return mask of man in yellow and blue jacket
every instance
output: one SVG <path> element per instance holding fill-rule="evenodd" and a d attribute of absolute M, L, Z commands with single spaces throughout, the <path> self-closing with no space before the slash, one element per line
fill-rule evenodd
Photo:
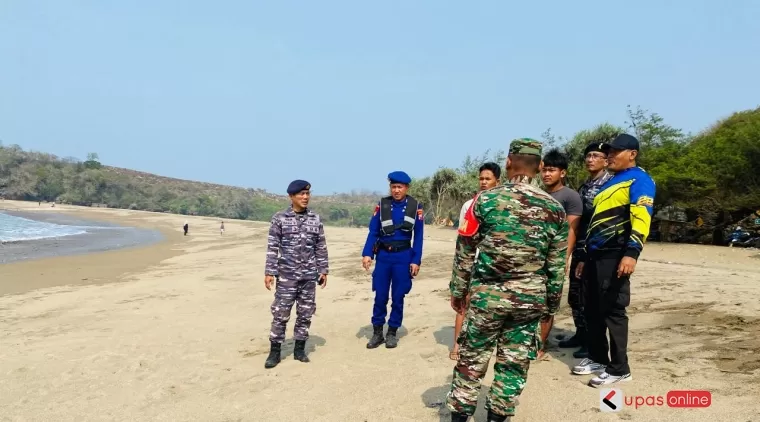
<path fill-rule="evenodd" d="M 590 386 L 599 387 L 632 379 L 627 357 L 628 323 L 626 308 L 630 303 L 630 276 L 633 272 L 650 230 L 656 188 L 653 179 L 635 163 L 640 148 L 638 139 L 628 134 L 620 134 L 606 146 L 608 169 L 615 175 L 601 187 L 594 200 L 594 212 L 588 226 L 584 250 L 579 254 L 577 274 L 582 274 L 587 284 L 585 291 L 585 316 L 587 320 L 589 356 L 572 369 L 574 373 L 579 375 L 601 373 L 589 381 Z M 610 340 L 608 345 L 607 336 L 608 329 Z"/>

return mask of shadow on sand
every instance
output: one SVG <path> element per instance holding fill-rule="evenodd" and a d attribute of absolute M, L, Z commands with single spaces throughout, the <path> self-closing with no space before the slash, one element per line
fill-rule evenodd
<path fill-rule="evenodd" d="M 450 412 L 446 405 L 446 397 L 451 388 L 452 376 L 449 376 L 446 383 L 440 386 L 431 388 L 425 391 L 421 396 L 423 404 L 428 408 L 437 410 L 440 422 L 446 422 L 450 421 Z M 485 420 L 487 416 L 485 408 L 485 402 L 490 386 L 483 385 L 480 392 L 476 412 L 470 420 L 477 421 Z"/>
<path fill-rule="evenodd" d="M 326 344 L 326 340 L 320 336 L 310 335 L 306 343 L 306 348 L 307 356 L 316 351 L 317 347 L 321 347 Z M 293 355 L 294 350 L 295 340 L 291 338 L 287 340 L 282 344 L 281 348 L 282 358 L 283 360 Z"/>
<path fill-rule="evenodd" d="M 368 325 L 360 328 L 355 336 L 360 339 L 365 337 L 368 341 L 372 337 L 373 333 L 373 325 Z M 397 336 L 399 340 L 406 336 L 408 334 L 408 330 L 403 326 L 397 330 Z M 387 331 L 387 325 L 383 330 L 384 336 Z"/>
<path fill-rule="evenodd" d="M 562 362 L 568 367 L 568 373 L 581 359 L 573 357 L 573 353 L 579 349 L 577 348 L 559 348 L 559 342 L 574 335 L 574 331 L 555 327 L 552 328 L 552 329 L 547 339 L 547 344 L 545 348 L 546 354 L 552 356 L 550 357 Z"/>

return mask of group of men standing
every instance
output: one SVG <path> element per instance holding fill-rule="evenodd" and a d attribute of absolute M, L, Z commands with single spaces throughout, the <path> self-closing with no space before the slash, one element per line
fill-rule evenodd
<path fill-rule="evenodd" d="M 475 411 L 481 384 L 493 351 L 496 347 L 495 375 L 487 398 L 488 422 L 507 421 L 515 412 L 516 400 L 525 386 L 530 361 L 540 357 L 561 302 L 565 276 L 570 276 L 569 300 L 577 333 L 559 343 L 560 347 L 580 347 L 573 356 L 583 359 L 571 370 L 576 375 L 599 374 L 588 382 L 595 387 L 632 379 L 627 360 L 628 319 L 625 311 L 630 302 L 630 278 L 649 232 L 655 192 L 654 180 L 635 164 L 639 151 L 638 139 L 622 133 L 609 142 L 594 142 L 585 149 L 585 163 L 590 176 L 577 193 L 565 185 L 567 158 L 556 149 L 542 156 L 542 143 L 528 138 L 512 140 L 506 162 L 506 183 L 500 184 L 501 168 L 496 163 L 486 163 L 479 169 L 480 192 L 463 206 L 450 284 L 451 305 L 457 314 L 452 359 L 457 361 L 446 403 L 452 414 L 452 421 L 466 421 Z M 265 285 L 269 290 L 276 279 L 276 293 L 272 308 L 271 350 L 265 364 L 268 369 L 280 363 L 280 349 L 293 303 L 297 304 L 295 359 L 308 363 L 304 347 L 314 309 L 315 284 L 327 285 L 328 256 L 321 217 L 309 210 L 310 184 L 298 179 L 287 188 L 293 205 L 273 216 L 269 233 Z M 371 286 L 375 296 L 372 317 L 373 334 L 366 347 L 398 347 L 398 329 L 403 322 L 404 298 L 410 291 L 421 264 L 424 224 L 422 205 L 407 193 L 412 179 L 404 172 L 389 173 L 390 195 L 381 199 L 370 221 L 369 232 L 362 253 L 362 265 L 367 271 L 375 260 Z M 538 187 L 539 173 L 545 188 Z M 386 309 L 391 300 L 390 317 Z"/>

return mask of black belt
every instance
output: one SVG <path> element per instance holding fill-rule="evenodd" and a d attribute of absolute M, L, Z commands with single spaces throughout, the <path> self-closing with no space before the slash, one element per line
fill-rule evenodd
<path fill-rule="evenodd" d="M 398 252 L 406 250 L 411 249 L 411 243 L 407 241 L 398 241 L 384 242 L 380 241 L 378 244 L 378 249 L 383 250 L 389 252 Z"/>

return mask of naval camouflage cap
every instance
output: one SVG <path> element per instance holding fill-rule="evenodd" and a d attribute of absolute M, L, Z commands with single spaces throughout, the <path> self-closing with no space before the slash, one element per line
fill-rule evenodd
<path fill-rule="evenodd" d="M 542 146 L 541 142 L 531 138 L 518 138 L 520 139 L 515 139 L 510 143 L 509 150 L 509 154 L 518 154 L 535 155 L 541 157 L 542 155 Z"/>

